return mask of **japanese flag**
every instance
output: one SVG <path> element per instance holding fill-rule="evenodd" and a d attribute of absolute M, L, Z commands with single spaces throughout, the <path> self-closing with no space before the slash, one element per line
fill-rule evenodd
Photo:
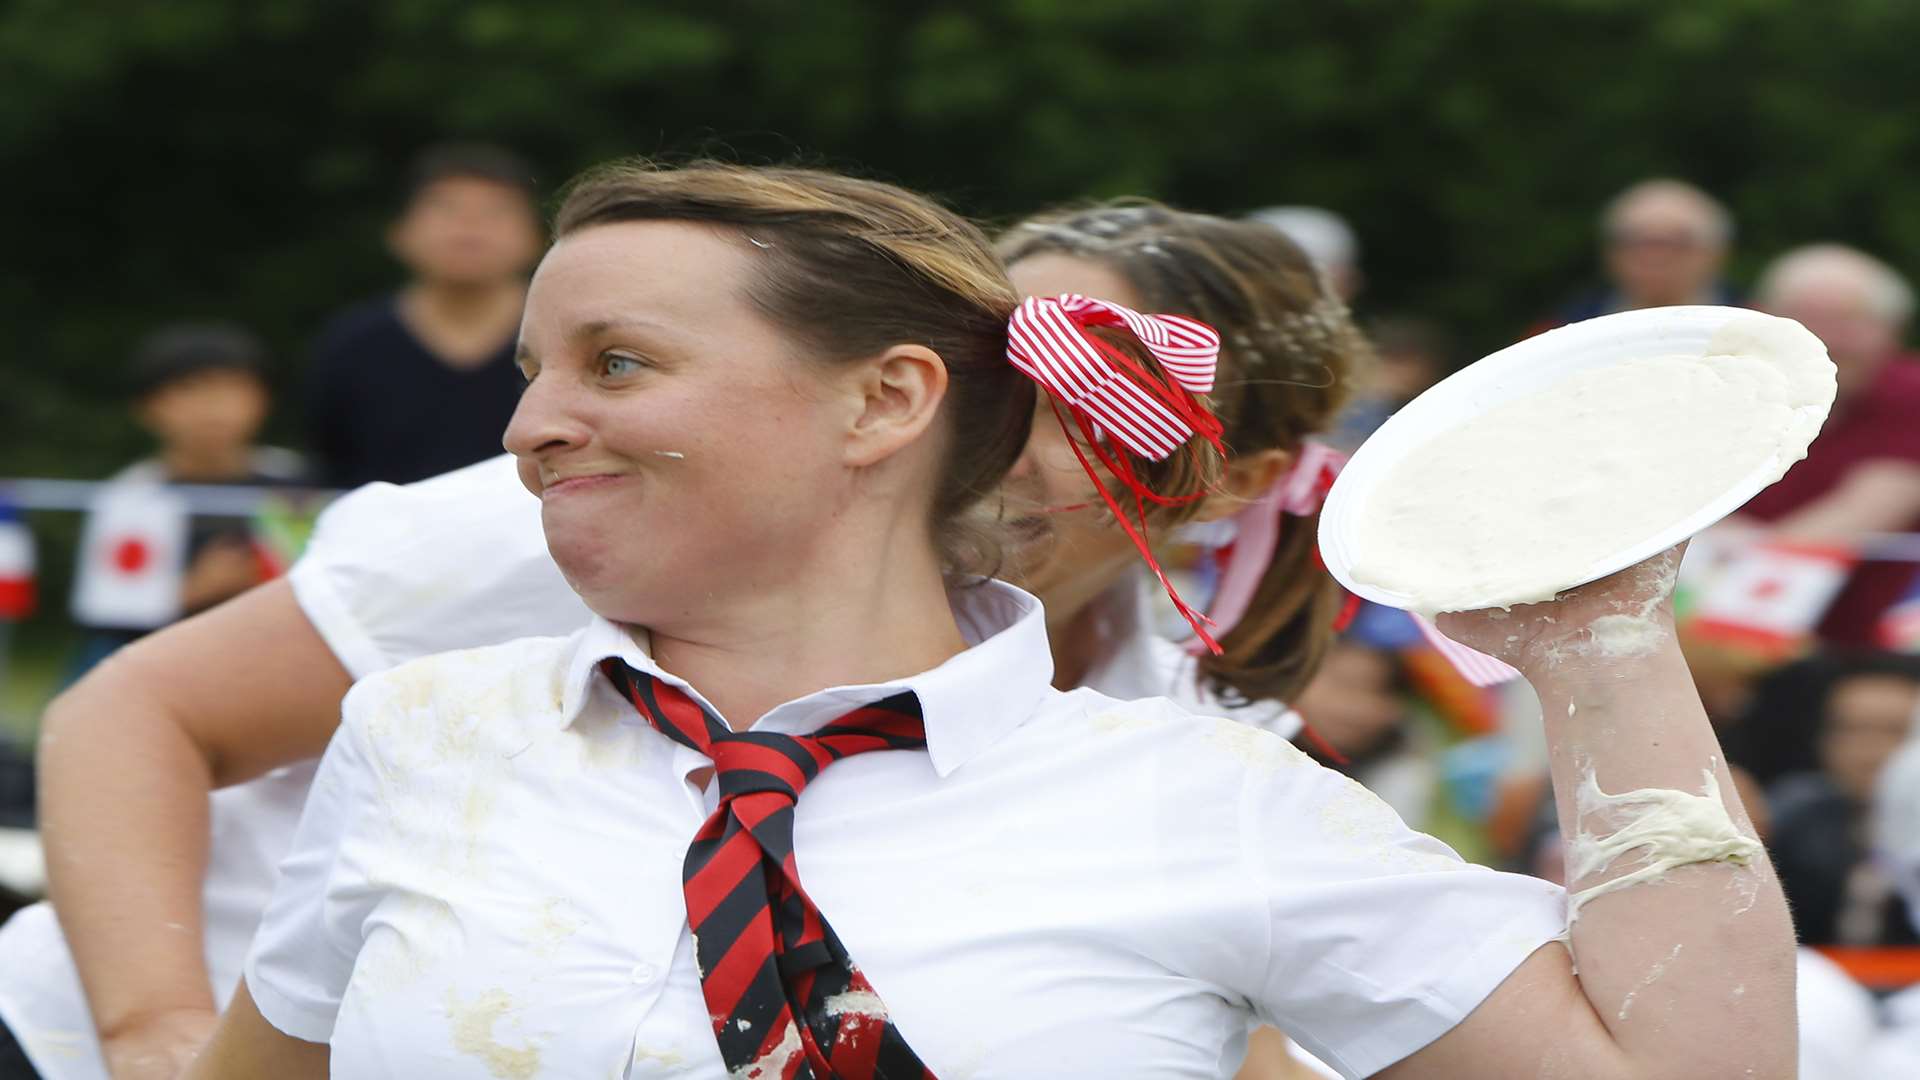
<path fill-rule="evenodd" d="M 189 528 L 189 512 L 182 499 L 162 485 L 139 482 L 109 485 L 93 503 L 83 534 L 72 605 L 74 618 L 85 625 L 129 629 L 154 629 L 176 620 L 182 613 L 181 595 Z"/>
<path fill-rule="evenodd" d="M 1784 543 L 1758 543 L 1730 555 L 1718 572 L 1701 588 L 1693 605 L 1687 629 L 1695 636 L 1773 658 L 1784 658 L 1802 647 L 1845 583 L 1857 560 L 1852 553 L 1843 549 Z"/>

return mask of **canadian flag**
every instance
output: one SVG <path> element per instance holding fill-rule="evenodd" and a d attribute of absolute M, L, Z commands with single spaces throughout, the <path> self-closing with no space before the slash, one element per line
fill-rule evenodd
<path fill-rule="evenodd" d="M 182 613 L 181 595 L 189 533 L 189 511 L 179 496 L 160 484 L 141 481 L 108 484 L 92 505 L 83 533 L 72 604 L 73 617 L 84 625 L 125 629 L 154 629 L 176 620 Z"/>
<path fill-rule="evenodd" d="M 1802 648 L 1859 560 L 1852 552 L 1841 548 L 1764 541 L 1728 555 L 1718 572 L 1702 585 L 1693 604 L 1686 628 L 1696 638 L 1728 645 L 1772 659 L 1785 658 Z"/>
<path fill-rule="evenodd" d="M 31 615 L 36 605 L 35 550 L 31 533 L 15 507 L 0 500 L 0 621 L 18 621 Z"/>

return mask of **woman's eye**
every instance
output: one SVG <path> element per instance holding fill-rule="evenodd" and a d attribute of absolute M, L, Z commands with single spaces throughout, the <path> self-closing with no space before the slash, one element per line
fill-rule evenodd
<path fill-rule="evenodd" d="M 605 375 L 619 377 L 633 374 L 648 366 L 637 357 L 628 354 L 611 352 L 602 354 L 602 365 Z"/>

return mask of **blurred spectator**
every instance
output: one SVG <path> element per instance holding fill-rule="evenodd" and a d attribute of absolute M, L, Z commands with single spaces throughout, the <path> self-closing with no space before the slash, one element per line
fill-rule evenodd
<path fill-rule="evenodd" d="M 1920 658 L 1883 654 L 1863 654 L 1840 659 L 1817 716 L 1819 771 L 1789 775 L 1773 785 L 1768 796 L 1774 821 L 1769 843 L 1803 943 L 1861 945 L 1914 944 L 1920 940 L 1889 875 L 1871 855 L 1869 836 L 1875 788 L 1883 769 L 1910 734 L 1920 702 Z"/>
<path fill-rule="evenodd" d="M 264 374 L 265 348 L 249 331 L 223 324 L 170 326 L 151 335 L 137 348 L 132 367 L 136 417 L 157 441 L 158 453 L 123 470 L 105 484 L 89 512 L 76 576 L 73 608 L 76 621 L 88 634 L 79 666 L 83 669 L 119 646 L 180 617 L 213 606 L 265 580 L 272 570 L 256 550 L 249 518 L 196 513 L 169 490 L 172 484 L 282 486 L 304 481 L 302 460 L 288 451 L 254 444 L 271 402 Z"/>
<path fill-rule="evenodd" d="M 1920 933 L 1920 722 L 1909 729 L 1907 740 L 1882 769 L 1875 796 L 1873 819 L 1872 844 L 1876 859 L 1905 901 L 1916 931 Z"/>
<path fill-rule="evenodd" d="M 1825 653 L 1820 653 L 1759 673 L 1751 683 L 1742 706 L 1727 717 L 1714 717 L 1730 764 L 1747 772 L 1765 788 L 1790 774 L 1819 770 L 1818 742 L 1820 727 L 1814 719 L 1821 714 L 1833 684 L 1846 671 L 1844 658 Z"/>
<path fill-rule="evenodd" d="M 1762 276 L 1755 301 L 1767 311 L 1798 320 L 1825 342 L 1837 369 L 1838 393 L 1831 415 L 1806 456 L 1778 482 L 1742 507 L 1740 520 L 1769 523 L 1771 535 L 1784 539 L 1840 543 L 1861 532 L 1905 531 L 1920 527 L 1920 392 L 1920 363 L 1903 351 L 1903 336 L 1914 307 L 1909 283 L 1887 265 L 1859 251 L 1834 244 L 1799 248 L 1775 260 Z M 1824 640 L 1850 646 L 1876 646 L 1878 618 L 1900 598 L 1916 573 L 1913 563 L 1879 561 L 1862 563 L 1828 610 L 1818 630 Z"/>
<path fill-rule="evenodd" d="M 1248 219 L 1270 226 L 1286 235 L 1326 274 L 1341 298 L 1350 304 L 1364 285 L 1359 263 L 1360 252 L 1357 236 L 1346 220 L 1333 211 L 1311 206 L 1275 206 L 1248 214 Z"/>
<path fill-rule="evenodd" d="M 1394 809 L 1407 824 L 1441 838 L 1470 860 L 1484 861 L 1492 855 L 1485 830 L 1499 774 L 1516 759 L 1515 747 L 1497 733 L 1498 719 L 1488 694 L 1466 683 L 1443 657 L 1429 648 L 1403 612 L 1364 604 L 1343 637 L 1332 646 L 1318 673 L 1294 702 L 1314 734 L 1305 740 L 1308 752 L 1362 784 Z M 1323 752 L 1322 741 L 1347 759 L 1342 763 Z"/>
<path fill-rule="evenodd" d="M 1412 688 L 1406 668 L 1396 651 L 1349 638 L 1334 642 L 1318 671 L 1294 704 L 1314 733 L 1348 760 L 1343 763 L 1329 759 L 1311 742 L 1308 750 L 1324 763 L 1352 777 L 1387 804 L 1415 829 L 1426 829 L 1438 783 L 1437 764 L 1414 730 Z"/>
<path fill-rule="evenodd" d="M 1920 726 L 1915 726 L 1904 745 L 1882 772 L 1875 800 L 1873 844 L 1877 861 L 1904 900 L 1915 931 L 1920 934 Z M 1920 985 L 1914 985 L 1893 995 L 1884 1004 L 1885 1029 L 1868 1055 L 1861 1075 L 1868 1080 L 1905 1080 L 1920 1075 Z"/>
<path fill-rule="evenodd" d="M 1368 328 L 1375 352 L 1375 361 L 1365 372 L 1355 394 L 1324 439 L 1337 449 L 1351 453 L 1395 412 L 1449 373 L 1453 367 L 1453 348 L 1445 330 L 1437 324 L 1417 318 L 1403 317 L 1378 320 Z"/>
<path fill-rule="evenodd" d="M 330 484 L 346 487 L 377 480 L 410 483 L 501 453 L 501 439 L 523 381 L 512 359 L 529 269 L 537 259 L 541 238 L 529 167 L 507 151 L 483 145 L 448 145 L 425 151 L 414 164 L 403 210 L 387 236 L 390 248 L 412 277 L 396 295 L 368 302 L 333 319 L 322 332 L 314 353 L 308 401 L 311 440 Z"/>
<path fill-rule="evenodd" d="M 1565 324 L 1619 311 L 1683 304 L 1733 304 L 1737 298 L 1720 277 L 1734 233 L 1732 217 L 1722 204 L 1692 184 L 1673 179 L 1647 179 L 1628 188 L 1608 203 L 1600 223 L 1605 286 L 1580 297 L 1559 312 L 1548 325 Z"/>

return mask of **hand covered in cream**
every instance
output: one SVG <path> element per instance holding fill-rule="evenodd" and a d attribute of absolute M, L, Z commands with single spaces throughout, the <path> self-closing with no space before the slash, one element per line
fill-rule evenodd
<path fill-rule="evenodd" d="M 1553 672 L 1575 667 L 1603 668 L 1650 654 L 1675 641 L 1671 596 L 1686 545 L 1681 544 L 1620 572 L 1576 588 L 1545 602 L 1466 612 L 1441 613 L 1436 620 L 1441 630 L 1453 639 L 1508 663 L 1526 673 Z"/>

